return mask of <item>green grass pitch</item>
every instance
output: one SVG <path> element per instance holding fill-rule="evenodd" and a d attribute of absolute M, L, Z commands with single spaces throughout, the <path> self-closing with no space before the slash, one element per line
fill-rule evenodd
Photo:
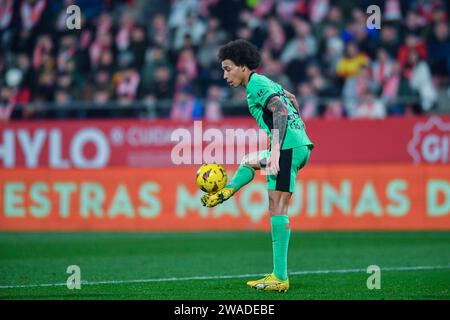
<path fill-rule="evenodd" d="M 0 233 L 0 299 L 206 299 L 240 300 L 245 299 L 450 299 L 450 232 L 292 232 L 289 251 L 289 267 L 291 288 L 287 293 L 276 293 L 257 291 L 247 287 L 245 282 L 271 271 L 272 263 L 271 236 L 269 232 L 248 232 L 170 233 L 102 233 L 98 232 L 64 233 Z M 69 290 L 65 284 L 69 276 L 66 272 L 68 265 L 78 265 L 81 270 L 81 289 Z M 368 265 L 378 265 L 381 269 L 381 289 L 367 289 Z"/>

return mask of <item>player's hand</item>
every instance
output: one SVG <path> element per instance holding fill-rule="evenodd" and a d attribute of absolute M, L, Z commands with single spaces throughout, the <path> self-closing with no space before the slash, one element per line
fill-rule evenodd
<path fill-rule="evenodd" d="M 294 106 L 297 110 L 299 113 L 300 109 L 299 111 L 299 106 L 296 98 L 295 95 L 284 89 L 283 89 L 286 96 Z"/>
<path fill-rule="evenodd" d="M 273 145 L 271 149 L 270 155 L 266 167 L 270 175 L 277 175 L 280 169 L 279 163 L 280 155 L 280 149 L 279 145 Z"/>

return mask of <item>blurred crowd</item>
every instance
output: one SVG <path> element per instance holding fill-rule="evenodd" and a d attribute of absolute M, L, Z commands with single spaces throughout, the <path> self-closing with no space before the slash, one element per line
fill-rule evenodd
<path fill-rule="evenodd" d="M 297 95 L 303 118 L 376 118 L 433 112 L 436 108 L 440 91 L 449 86 L 450 63 L 449 4 L 443 0 L 388 0 L 384 1 L 290 0 L 231 0 L 113 1 L 66 0 L 62 1 L 38 0 L 0 0 L 0 118 L 44 118 L 138 116 L 136 105 L 153 106 L 168 104 L 167 112 L 156 115 L 188 120 L 202 118 L 219 121 L 224 115 L 245 113 L 245 90 L 228 88 L 216 57 L 219 47 L 228 41 L 240 38 L 249 40 L 261 49 L 262 65 L 257 71 L 269 77 Z M 81 8 L 81 29 L 68 30 L 66 8 L 74 4 Z M 368 29 L 366 8 L 377 4 L 381 10 L 381 29 Z M 112 102 L 121 108 L 107 109 Z M 79 109 L 67 108 L 78 103 Z"/>

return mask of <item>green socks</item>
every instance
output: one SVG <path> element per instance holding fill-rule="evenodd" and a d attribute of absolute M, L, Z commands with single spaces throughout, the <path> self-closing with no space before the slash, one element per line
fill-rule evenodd
<path fill-rule="evenodd" d="M 235 174 L 231 180 L 225 187 L 230 187 L 234 189 L 234 192 L 236 192 L 242 187 L 251 181 L 254 177 L 255 173 L 255 169 L 250 166 L 251 165 L 245 164 L 241 164 Z"/>
<path fill-rule="evenodd" d="M 290 232 L 289 217 L 286 215 L 277 215 L 271 217 L 273 253 L 273 263 L 274 267 L 273 271 L 276 277 L 284 282 L 287 278 L 287 257 L 289 240 L 291 231 Z M 231 188 L 236 192 L 254 178 L 255 173 L 255 169 L 247 164 L 241 164 L 233 177 L 226 187 Z"/>
<path fill-rule="evenodd" d="M 290 232 L 289 217 L 285 215 L 277 215 L 271 217 L 272 234 L 273 256 L 273 263 L 274 267 L 273 272 L 277 278 L 283 281 L 287 279 L 287 257 L 289 240 L 291 231 Z"/>

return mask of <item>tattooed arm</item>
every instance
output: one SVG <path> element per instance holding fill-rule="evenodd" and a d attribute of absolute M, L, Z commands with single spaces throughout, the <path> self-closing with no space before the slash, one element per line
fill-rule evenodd
<path fill-rule="evenodd" d="M 286 130 L 287 123 L 288 109 L 286 105 L 282 102 L 278 96 L 273 96 L 270 100 L 266 108 L 271 111 L 273 115 L 273 127 L 272 138 L 271 151 L 268 163 L 269 170 L 276 176 L 279 171 L 279 160 L 281 147 L 284 137 Z"/>
<path fill-rule="evenodd" d="M 272 142 L 273 145 L 281 147 L 284 137 L 286 129 L 288 112 L 288 108 L 281 100 L 278 96 L 273 96 L 270 100 L 266 108 L 271 111 L 273 115 L 273 127 L 275 136 Z M 279 136 L 277 136 L 277 131 Z"/>

